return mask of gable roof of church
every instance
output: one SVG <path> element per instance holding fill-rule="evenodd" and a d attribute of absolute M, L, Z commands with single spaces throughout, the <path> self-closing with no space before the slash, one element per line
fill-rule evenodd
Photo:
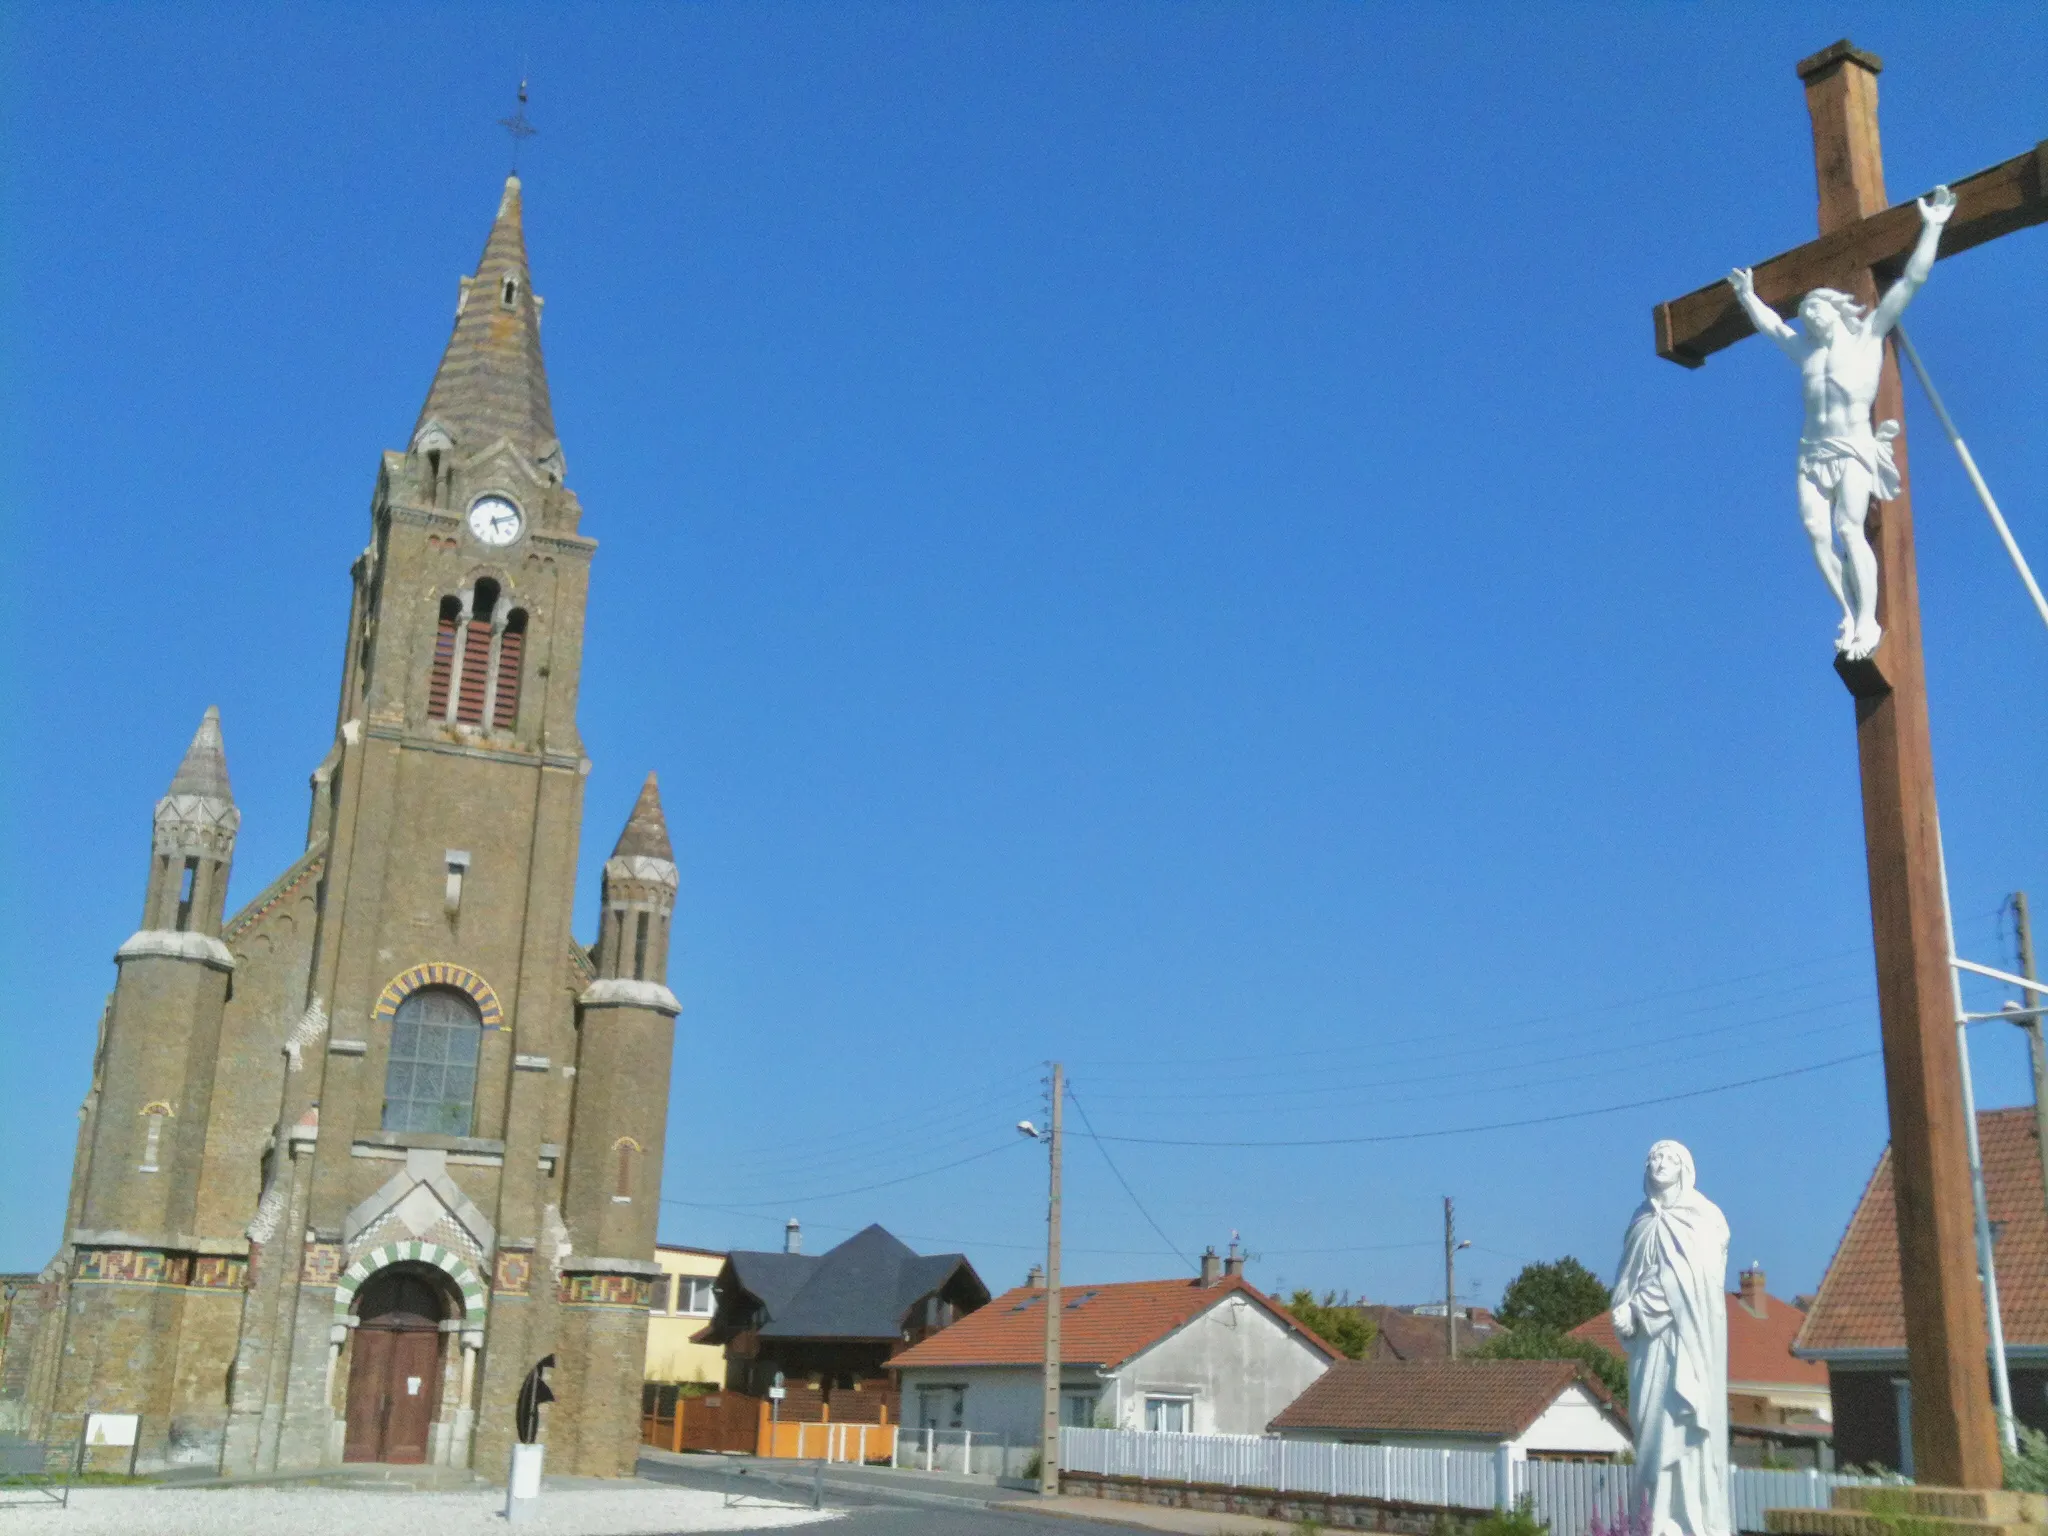
<path fill-rule="evenodd" d="M 522 229 L 520 180 L 510 176 L 475 274 L 464 283 L 454 329 L 415 428 L 414 437 L 431 421 L 439 424 L 465 452 L 477 452 L 504 436 L 532 463 L 547 457 L 557 442 L 540 338 L 540 301 L 533 293 Z"/>
<path fill-rule="evenodd" d="M 612 854 L 615 858 L 632 856 L 649 857 L 673 863 L 674 857 L 659 797 L 656 775 L 650 771 Z"/>

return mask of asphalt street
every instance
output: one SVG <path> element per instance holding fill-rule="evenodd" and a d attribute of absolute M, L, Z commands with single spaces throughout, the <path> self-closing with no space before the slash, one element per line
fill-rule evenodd
<path fill-rule="evenodd" d="M 845 1520 L 832 1528 L 873 1536 L 1039 1536 L 1131 1536 L 1128 1527 L 1033 1512 L 1031 1494 L 955 1479 L 836 1466 L 827 1469 L 822 1492 L 824 1507 L 845 1512 Z M 640 1477 L 745 1498 L 761 1498 L 810 1504 L 816 1475 L 811 1464 L 707 1456 L 683 1461 L 644 1459 L 637 1466 Z"/>

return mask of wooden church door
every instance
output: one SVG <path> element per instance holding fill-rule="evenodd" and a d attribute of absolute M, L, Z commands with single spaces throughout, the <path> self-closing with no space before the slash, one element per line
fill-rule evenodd
<path fill-rule="evenodd" d="M 435 1287 L 421 1278 L 403 1272 L 375 1277 L 366 1284 L 351 1348 L 344 1461 L 419 1464 L 427 1461 L 442 1372 L 441 1301 Z"/>

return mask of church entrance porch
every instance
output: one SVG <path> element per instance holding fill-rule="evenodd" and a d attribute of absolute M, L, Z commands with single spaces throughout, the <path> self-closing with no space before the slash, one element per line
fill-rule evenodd
<path fill-rule="evenodd" d="M 435 1271 L 419 1266 L 394 1266 L 375 1275 L 362 1286 L 350 1351 L 343 1461 L 422 1464 L 428 1461 L 434 1423 L 438 1413 L 444 1369 L 443 1323 L 451 1313 Z"/>

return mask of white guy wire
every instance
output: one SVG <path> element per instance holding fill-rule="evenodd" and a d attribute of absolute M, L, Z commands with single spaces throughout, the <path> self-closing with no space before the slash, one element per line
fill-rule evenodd
<path fill-rule="evenodd" d="M 1925 393 L 1959 458 L 2044 623 L 2048 625 L 2048 604 L 1971 455 L 1948 413 L 1903 326 L 1895 323 L 1893 329 Z"/>

